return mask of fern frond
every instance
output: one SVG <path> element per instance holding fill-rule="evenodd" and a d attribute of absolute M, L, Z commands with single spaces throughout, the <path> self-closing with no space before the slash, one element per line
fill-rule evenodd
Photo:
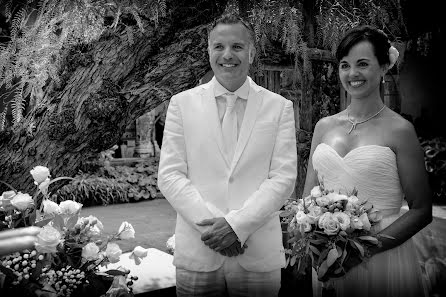
<path fill-rule="evenodd" d="M 13 124 L 14 126 L 18 124 L 19 124 L 23 117 L 23 113 L 25 109 L 25 102 L 22 91 L 23 91 L 23 85 L 22 83 L 16 88 L 14 96 L 11 106 L 12 106 Z"/>
<path fill-rule="evenodd" d="M 0 131 L 3 131 L 5 129 L 6 125 L 6 117 L 8 109 L 8 107 L 9 103 L 5 105 L 3 110 L 1 114 L 0 115 Z"/>

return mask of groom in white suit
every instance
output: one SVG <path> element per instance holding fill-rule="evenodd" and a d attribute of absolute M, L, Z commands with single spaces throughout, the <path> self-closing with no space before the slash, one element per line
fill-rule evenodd
<path fill-rule="evenodd" d="M 177 212 L 177 220 L 175 233 L 176 245 L 173 263 L 176 267 L 177 296 L 277 296 L 280 286 L 281 269 L 285 264 L 281 228 L 278 211 L 292 192 L 295 184 L 297 160 L 294 115 L 292 102 L 255 84 L 248 76 L 249 67 L 255 56 L 254 35 L 251 26 L 239 18 L 230 14 L 217 20 L 209 33 L 209 49 L 210 63 L 215 76 L 210 82 L 173 96 L 168 107 L 159 167 L 158 184 L 161 191 Z"/>

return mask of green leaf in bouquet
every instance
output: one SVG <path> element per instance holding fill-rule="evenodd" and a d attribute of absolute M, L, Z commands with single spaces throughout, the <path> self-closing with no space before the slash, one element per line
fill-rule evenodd
<path fill-rule="evenodd" d="M 326 259 L 327 256 L 329 252 L 329 249 L 327 248 L 325 249 L 324 249 L 321 253 L 319 257 L 319 261 L 318 265 L 322 265 L 321 264 L 324 259 Z"/>
<path fill-rule="evenodd" d="M 293 236 L 295 237 L 290 237 L 292 238 L 288 239 L 287 243 L 294 243 L 298 240 L 297 236 Z"/>
<path fill-rule="evenodd" d="M 67 224 L 66 225 L 67 229 L 73 229 L 76 224 L 78 220 L 78 215 L 74 215 L 72 216 L 67 220 Z"/>
<path fill-rule="evenodd" d="M 341 247 L 337 245 L 336 247 L 338 254 L 338 258 L 342 256 L 343 252 L 342 248 Z"/>
<path fill-rule="evenodd" d="M 345 269 L 341 266 L 339 267 L 335 270 L 334 269 L 334 274 L 339 274 L 343 272 L 344 270 Z"/>
<path fill-rule="evenodd" d="M 64 219 L 59 215 L 55 215 L 55 217 L 53 219 L 53 227 L 59 230 L 60 231 L 62 231 L 65 225 L 64 223 Z"/>
<path fill-rule="evenodd" d="M 347 250 L 346 246 L 343 250 L 340 264 L 342 266 L 347 255 Z"/>
<path fill-rule="evenodd" d="M 343 230 L 342 229 L 339 233 L 339 235 L 347 237 L 348 236 L 346 232 Z"/>
<path fill-rule="evenodd" d="M 313 244 L 318 245 L 323 243 L 326 241 L 323 239 L 310 239 L 312 240 L 308 240 Z"/>
<path fill-rule="evenodd" d="M 330 268 L 337 259 L 339 255 L 338 256 L 338 252 L 336 248 L 331 248 L 333 249 L 330 249 L 327 255 L 327 260 L 326 260 L 328 268 L 329 266 Z"/>
<path fill-rule="evenodd" d="M 297 255 L 293 255 L 295 256 L 292 256 L 290 262 L 290 266 L 294 266 L 295 263 L 297 259 Z"/>
<path fill-rule="evenodd" d="M 54 219 L 52 218 L 48 218 L 50 219 L 45 219 L 37 222 L 36 221 L 35 226 L 40 227 L 42 227 L 46 225 Z"/>
<path fill-rule="evenodd" d="M 106 274 L 114 276 L 120 276 L 118 275 L 125 276 L 128 274 L 124 272 L 119 270 L 113 269 L 105 271 Z"/>
<path fill-rule="evenodd" d="M 357 249 L 360 253 L 363 258 L 364 256 L 364 249 L 362 245 L 354 240 L 349 240 L 349 241 L 353 247 Z"/>
<path fill-rule="evenodd" d="M 310 244 L 309 245 L 310 250 L 311 248 L 312 253 L 316 254 L 316 255 L 320 256 L 321 253 L 320 252 L 316 247 Z"/>
<path fill-rule="evenodd" d="M 290 262 L 290 257 L 286 257 L 286 262 L 285 267 L 289 267 L 288 266 Z"/>
<path fill-rule="evenodd" d="M 379 242 L 377 238 L 372 236 L 359 236 L 358 239 L 369 242 L 376 245 L 380 243 Z"/>
<path fill-rule="evenodd" d="M 328 264 L 326 260 L 322 262 L 317 271 L 318 278 L 320 279 L 324 278 L 322 277 L 327 273 L 329 266 L 328 268 Z"/>

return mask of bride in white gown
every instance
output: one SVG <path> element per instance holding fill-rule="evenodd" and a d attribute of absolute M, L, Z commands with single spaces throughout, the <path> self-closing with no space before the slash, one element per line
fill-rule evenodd
<path fill-rule="evenodd" d="M 358 199 L 367 200 L 382 211 L 384 218 L 373 231 L 391 236 L 396 239 L 381 238 L 382 246 L 370 251 L 373 256 L 367 261 L 351 268 L 344 277 L 335 280 L 334 285 L 337 297 L 344 296 L 417 297 L 426 295 L 418 260 L 411 237 L 432 221 L 431 195 L 424 166 L 423 153 L 412 125 L 402 117 L 385 106 L 380 96 L 380 83 L 387 70 L 395 63 L 398 53 L 390 44 L 385 33 L 368 26 L 354 28 L 344 37 L 335 53 L 339 63 L 339 76 L 344 88 L 351 96 L 351 102 L 347 109 L 335 115 L 321 119 L 315 126 L 304 192 L 304 198 L 319 181 L 323 181 L 325 188 L 343 191 L 350 191 L 355 187 L 358 191 Z M 321 295 L 321 284 L 314 275 L 313 292 L 315 296 Z M 399 215 L 403 200 L 407 200 L 410 210 L 403 215 Z"/>

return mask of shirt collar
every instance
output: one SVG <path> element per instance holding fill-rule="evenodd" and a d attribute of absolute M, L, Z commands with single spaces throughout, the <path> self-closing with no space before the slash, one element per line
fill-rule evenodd
<path fill-rule="evenodd" d="M 248 98 L 249 90 L 249 81 L 247 77 L 246 79 L 242 86 L 234 92 L 229 91 L 221 85 L 215 77 L 213 78 L 214 82 L 214 97 L 216 98 L 222 95 L 227 93 L 231 93 L 236 94 L 239 98 L 246 99 Z"/>

